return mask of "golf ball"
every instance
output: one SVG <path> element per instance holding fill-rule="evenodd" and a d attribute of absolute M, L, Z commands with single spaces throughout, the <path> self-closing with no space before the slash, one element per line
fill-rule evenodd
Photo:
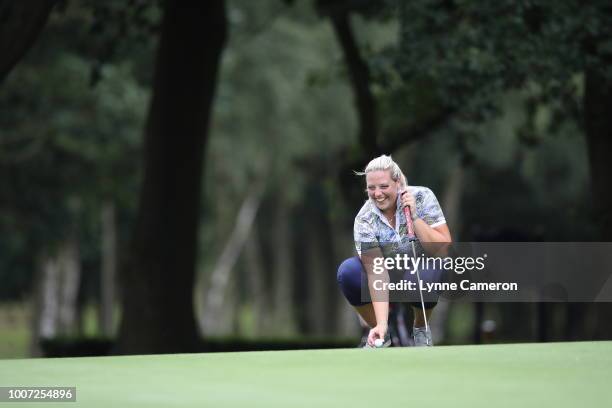
<path fill-rule="evenodd" d="M 380 348 L 378 347 L 382 347 L 384 342 L 383 339 L 377 338 L 374 342 L 375 347 Z"/>

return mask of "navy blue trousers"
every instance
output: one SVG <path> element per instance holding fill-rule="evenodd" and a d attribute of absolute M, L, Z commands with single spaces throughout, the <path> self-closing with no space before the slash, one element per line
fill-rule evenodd
<path fill-rule="evenodd" d="M 366 271 L 359 257 L 355 256 L 347 259 L 340 264 L 337 273 L 337 280 L 341 290 L 350 304 L 354 306 L 361 306 L 372 302 L 362 299 L 362 291 L 369 298 Z M 419 270 L 420 277 L 423 282 L 439 282 L 442 275 L 440 271 L 432 270 Z M 437 294 L 424 292 L 425 308 L 428 309 L 433 308 L 437 303 Z M 411 274 L 409 270 L 403 273 L 403 279 L 415 282 L 417 281 L 416 274 Z M 421 306 L 420 300 L 415 300 L 409 302 L 412 306 L 420 308 Z M 411 300 L 415 297 L 419 297 L 418 290 L 411 295 Z M 393 301 L 393 295 L 390 295 L 390 300 Z"/>

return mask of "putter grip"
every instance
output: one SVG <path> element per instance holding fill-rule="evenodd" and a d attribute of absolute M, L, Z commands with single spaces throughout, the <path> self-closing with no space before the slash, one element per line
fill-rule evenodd
<path fill-rule="evenodd" d="M 406 217 L 407 225 L 407 234 L 409 239 L 414 239 L 415 237 L 413 222 L 412 220 L 410 208 L 408 207 L 404 207 L 403 209 L 405 217 Z"/>

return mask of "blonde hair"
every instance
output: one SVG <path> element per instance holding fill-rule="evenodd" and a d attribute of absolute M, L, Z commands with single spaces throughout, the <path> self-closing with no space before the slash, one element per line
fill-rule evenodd
<path fill-rule="evenodd" d="M 392 180 L 396 182 L 400 181 L 400 186 L 404 188 L 407 187 L 407 182 L 405 176 L 396 162 L 395 163 L 391 157 L 392 156 L 382 155 L 373 159 L 368 163 L 363 172 L 353 172 L 357 175 L 362 176 L 374 171 L 389 171 Z"/>

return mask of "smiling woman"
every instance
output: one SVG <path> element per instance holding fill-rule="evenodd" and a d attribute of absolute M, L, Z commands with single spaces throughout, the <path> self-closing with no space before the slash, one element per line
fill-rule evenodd
<path fill-rule="evenodd" d="M 376 206 L 383 214 L 391 224 L 392 227 L 395 227 L 395 218 L 394 218 L 396 206 L 395 205 L 400 189 L 400 182 L 393 180 L 389 171 L 374 171 L 366 174 L 367 193 L 370 199 L 374 202 Z"/>
<path fill-rule="evenodd" d="M 407 232 L 408 221 L 403 209 L 408 206 L 416 238 L 416 246 L 419 254 L 425 252 L 429 243 L 451 242 L 450 232 L 440 206 L 434 194 L 428 187 L 408 186 L 406 178 L 400 168 L 389 156 L 383 155 L 370 161 L 363 172 L 357 172 L 356 175 L 365 175 L 367 200 L 355 218 L 354 231 L 355 246 L 359 257 L 350 258 L 340 265 L 337 278 L 341 289 L 348 301 L 371 328 L 366 346 L 372 346 L 376 339 L 388 339 L 388 316 L 389 310 L 388 293 L 377 291 L 373 286 L 373 260 L 380 257 L 391 258 L 398 254 L 408 254 L 412 242 Z M 431 335 L 426 323 L 437 300 L 429 298 L 423 305 L 419 303 L 412 304 L 415 318 L 413 332 L 414 343 L 418 346 L 432 346 Z M 429 276 L 440 276 L 430 272 Z M 390 345 L 390 341 L 385 341 L 385 345 Z"/>

